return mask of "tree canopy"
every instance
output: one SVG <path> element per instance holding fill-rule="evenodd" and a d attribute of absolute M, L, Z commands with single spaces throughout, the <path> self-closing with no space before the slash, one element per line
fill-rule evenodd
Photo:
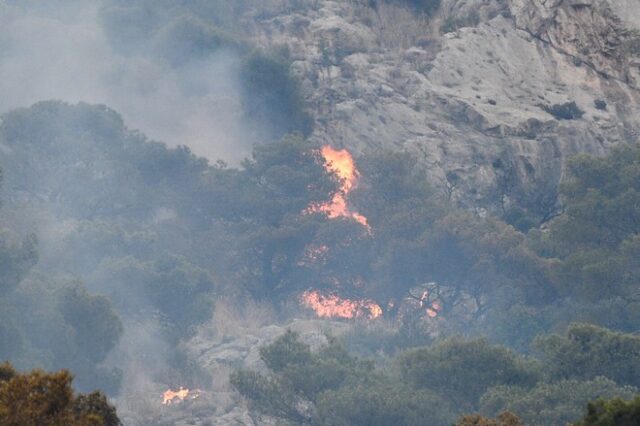
<path fill-rule="evenodd" d="M 98 392 L 93 392 L 89 394 L 74 394 L 71 384 L 73 379 L 70 373 L 64 370 L 50 374 L 40 370 L 35 370 L 28 373 L 18 373 L 7 363 L 0 366 L 0 423 L 9 426 L 27 426 L 31 425 L 54 426 L 120 426 L 121 422 L 117 417 L 115 408 L 109 403 L 104 395 Z"/>

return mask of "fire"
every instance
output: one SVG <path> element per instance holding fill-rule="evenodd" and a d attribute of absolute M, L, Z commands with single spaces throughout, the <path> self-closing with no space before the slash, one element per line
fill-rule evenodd
<path fill-rule="evenodd" d="M 365 227 L 370 232 L 371 230 L 366 217 L 359 213 L 351 211 L 347 204 L 347 197 L 351 190 L 355 188 L 359 177 L 359 173 L 356 168 L 353 158 L 349 152 L 345 149 L 337 150 L 328 145 L 324 145 L 320 151 L 322 156 L 325 161 L 325 169 L 339 177 L 341 181 L 341 185 L 339 189 L 330 201 L 319 205 L 310 206 L 307 210 L 309 212 L 323 212 L 330 218 L 346 217 L 353 219 Z"/>
<path fill-rule="evenodd" d="M 430 318 L 434 318 L 438 316 L 438 314 L 441 309 L 441 304 L 437 301 L 429 301 L 429 293 L 426 289 L 420 297 L 420 307 L 426 307 L 426 315 Z"/>
<path fill-rule="evenodd" d="M 362 300 L 356 300 L 344 299 L 334 294 L 325 296 L 316 291 L 307 291 L 302 294 L 301 299 L 302 303 L 307 307 L 313 309 L 318 317 L 335 318 L 344 318 L 348 319 L 365 317 L 371 319 L 377 318 L 382 315 L 382 308 L 377 304 L 371 300 L 366 299 Z"/>
<path fill-rule="evenodd" d="M 163 405 L 170 405 L 174 403 L 179 403 L 184 401 L 187 399 L 195 399 L 199 397 L 202 391 L 198 389 L 192 390 L 188 389 L 181 386 L 178 391 L 173 391 L 170 389 L 166 390 L 163 394 Z"/>
<path fill-rule="evenodd" d="M 430 307 L 426 309 L 426 314 L 431 318 L 435 318 L 440 310 L 440 305 L 436 302 L 434 302 Z"/>

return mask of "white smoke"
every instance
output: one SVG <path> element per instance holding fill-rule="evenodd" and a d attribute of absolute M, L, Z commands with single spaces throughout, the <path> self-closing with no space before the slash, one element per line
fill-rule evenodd
<path fill-rule="evenodd" d="M 99 13 L 101 4 L 97 1 L 54 1 L 43 2 L 0 2 L 0 114 L 17 107 L 26 107 L 41 100 L 56 99 L 74 103 L 79 101 L 107 105 L 120 113 L 129 127 L 140 130 L 152 139 L 164 141 L 171 145 L 187 145 L 197 154 L 213 160 L 221 158 L 236 165 L 251 148 L 250 134 L 244 121 L 240 103 L 237 56 L 229 52 L 221 52 L 202 59 L 192 60 L 180 67 L 169 65 L 157 55 L 141 52 L 126 56 L 116 51 L 110 44 L 101 24 Z"/>

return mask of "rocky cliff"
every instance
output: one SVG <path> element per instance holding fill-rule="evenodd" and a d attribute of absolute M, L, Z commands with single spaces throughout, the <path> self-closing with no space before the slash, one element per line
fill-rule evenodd
<path fill-rule="evenodd" d="M 556 188 L 568 157 L 580 152 L 603 154 L 610 146 L 636 139 L 639 126 L 640 44 L 636 30 L 640 23 L 640 1 L 631 0 L 444 0 L 438 12 L 430 18 L 400 5 L 382 2 L 317 0 L 294 2 L 246 17 L 246 26 L 252 38 L 265 47 L 286 47 L 317 121 L 312 140 L 347 147 L 359 153 L 382 148 L 409 150 L 419 155 L 435 182 L 451 196 L 472 208 L 498 210 L 515 205 L 529 209 L 541 219 L 552 215 L 557 206 Z"/>
<path fill-rule="evenodd" d="M 640 118 L 640 0 L 444 0 L 436 15 L 428 17 L 395 3 L 368 1 L 301 0 L 277 2 L 270 10 L 246 14 L 242 24 L 249 37 L 265 48 L 287 51 L 315 119 L 315 129 L 310 137 L 316 142 L 344 146 L 357 153 L 381 149 L 406 150 L 418 155 L 437 187 L 462 205 L 482 211 L 504 212 L 514 206 L 527 208 L 543 222 L 559 209 L 556 190 L 568 158 L 577 153 L 603 154 L 613 145 L 637 140 Z M 270 325 L 209 336 L 209 325 L 187 345 L 190 356 L 207 371 L 215 371 L 218 388 L 182 406 L 150 410 L 154 421 L 160 424 L 270 424 L 272 420 L 253 414 L 228 386 L 228 375 L 235 367 L 260 368 L 259 348 L 290 328 L 300 332 L 306 343 L 322 344 L 325 332 L 336 335 L 348 328 L 348 324 L 316 321 L 297 321 L 283 326 Z M 127 424 L 138 424 L 123 411 Z"/>

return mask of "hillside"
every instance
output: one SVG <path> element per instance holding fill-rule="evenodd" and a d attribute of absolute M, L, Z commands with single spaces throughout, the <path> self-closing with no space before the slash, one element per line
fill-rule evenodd
<path fill-rule="evenodd" d="M 248 0 L 236 1 L 117 0 L 29 2 L 0 4 L 0 82 L 0 363 L 0 412 L 20 416 L 20 402 L 11 387 L 44 380 L 59 384 L 57 392 L 40 391 L 40 398 L 66 398 L 58 417 L 82 422 L 94 414 L 128 425 L 408 425 L 508 426 L 562 424 L 623 412 L 633 418 L 640 387 L 640 263 L 640 4 L 634 0 Z M 34 415 L 47 416 L 31 402 Z"/>
<path fill-rule="evenodd" d="M 539 220 L 548 218 L 558 208 L 555 190 L 570 156 L 582 152 L 603 155 L 611 146 L 634 140 L 638 134 L 639 66 L 637 29 L 640 7 L 634 0 L 608 1 L 589 0 L 567 1 L 508 0 L 504 1 L 443 0 L 440 9 L 428 17 L 398 3 L 380 1 L 375 9 L 366 2 L 349 1 L 298 2 L 299 7 L 284 7 L 266 16 L 251 16 L 250 35 L 265 46 L 287 45 L 295 74 L 302 78 L 304 91 L 316 118 L 316 128 L 311 137 L 321 143 L 334 143 L 360 153 L 389 147 L 417 154 L 427 169 L 433 182 L 455 187 L 455 196 L 471 207 L 495 211 L 515 205 L 531 210 Z M 573 102 L 577 106 L 575 113 L 560 107 Z"/>

